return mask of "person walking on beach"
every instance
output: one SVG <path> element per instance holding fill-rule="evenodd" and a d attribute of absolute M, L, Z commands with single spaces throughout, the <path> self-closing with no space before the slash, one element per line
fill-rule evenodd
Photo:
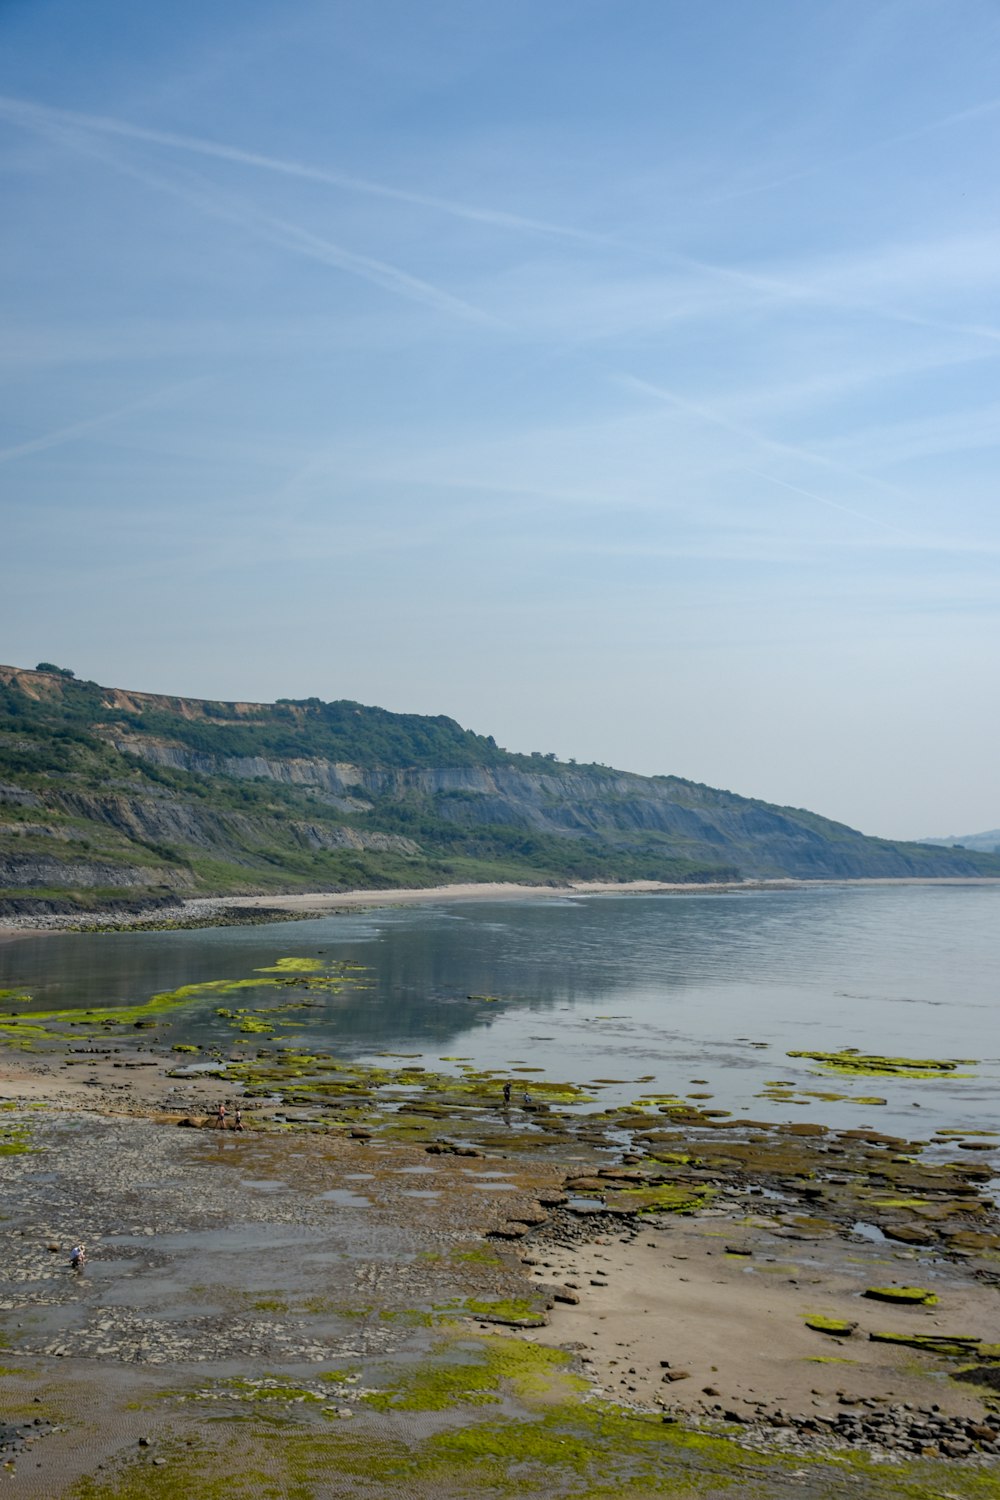
<path fill-rule="evenodd" d="M 70 1254 L 70 1264 L 72 1269 L 76 1271 L 81 1271 L 86 1262 L 86 1257 L 85 1246 L 81 1243 L 73 1245 Z"/>
<path fill-rule="evenodd" d="M 217 1128 L 226 1129 L 226 1105 L 224 1101 L 219 1103 L 216 1113 L 216 1118 Z"/>
<path fill-rule="evenodd" d="M 242 1121 L 242 1111 L 240 1107 L 236 1107 L 233 1128 L 233 1129 L 242 1132 L 244 1128 Z"/>
<path fill-rule="evenodd" d="M 510 1080 L 506 1080 L 503 1085 L 503 1094 L 504 1106 L 507 1107 L 510 1105 L 512 1086 Z"/>

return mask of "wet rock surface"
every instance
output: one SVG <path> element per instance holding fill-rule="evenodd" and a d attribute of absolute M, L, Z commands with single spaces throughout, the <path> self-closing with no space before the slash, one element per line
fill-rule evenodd
<path fill-rule="evenodd" d="M 51 1424 L 40 1416 L 21 1423 L 0 1421 L 0 1462 L 10 1463 L 12 1459 L 21 1458 L 30 1453 L 37 1442 L 49 1436 L 56 1430 Z"/>

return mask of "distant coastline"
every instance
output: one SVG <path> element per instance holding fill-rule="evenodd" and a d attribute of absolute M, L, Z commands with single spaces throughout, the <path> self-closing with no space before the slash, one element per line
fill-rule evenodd
<path fill-rule="evenodd" d="M 109 909 L 69 914 L 30 914 L 0 917 L 0 943 L 40 932 L 133 930 L 251 924 L 271 920 L 298 920 L 345 911 L 441 902 L 538 899 L 576 896 L 735 893 L 804 890 L 844 886 L 938 886 L 965 887 L 1000 886 L 1000 876 L 935 876 L 931 877 L 880 877 L 803 879 L 786 877 L 723 882 L 589 881 L 534 885 L 505 882 L 467 883 L 427 887 L 229 895 L 185 899 L 173 907 L 129 913 Z"/>

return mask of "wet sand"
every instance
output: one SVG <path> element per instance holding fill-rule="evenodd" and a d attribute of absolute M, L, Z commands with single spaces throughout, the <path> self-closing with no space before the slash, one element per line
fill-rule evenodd
<path fill-rule="evenodd" d="M 791 1240 L 775 1233 L 774 1226 L 705 1216 L 700 1220 L 677 1219 L 667 1235 L 607 1238 L 576 1248 L 546 1250 L 532 1273 L 574 1283 L 584 1294 L 579 1305 L 555 1305 L 549 1326 L 530 1336 L 546 1343 L 579 1345 L 608 1394 L 692 1415 L 724 1410 L 749 1423 L 762 1411 L 786 1411 L 801 1419 L 837 1413 L 838 1397 L 919 1404 L 928 1398 L 928 1371 L 913 1351 L 869 1341 L 867 1332 L 891 1325 L 917 1333 L 939 1334 L 976 1327 L 990 1343 L 1000 1340 L 1000 1299 L 959 1267 L 918 1267 L 915 1252 L 885 1243 Z M 941 1294 L 939 1306 L 892 1309 L 863 1297 L 866 1286 L 907 1283 L 914 1279 Z M 934 1400 L 946 1411 L 971 1417 L 982 1410 L 974 1388 L 936 1379 Z M 853 1334 L 835 1338 L 809 1329 L 805 1318 L 817 1314 L 856 1325 Z"/>

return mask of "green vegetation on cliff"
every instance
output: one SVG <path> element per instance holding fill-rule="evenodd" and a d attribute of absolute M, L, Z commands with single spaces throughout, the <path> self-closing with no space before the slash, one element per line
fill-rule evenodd
<path fill-rule="evenodd" d="M 0 667 L 0 910 L 55 910 L 161 901 L 202 893 L 393 887 L 494 880 L 559 883 L 574 879 L 699 881 L 765 877 L 1000 875 L 1000 857 L 872 839 L 806 811 L 776 807 L 672 777 L 644 778 L 604 767 L 559 763 L 552 755 L 510 753 L 446 717 L 399 714 L 346 701 L 282 700 L 272 705 L 211 702 L 108 689 L 51 666 L 42 672 Z"/>

